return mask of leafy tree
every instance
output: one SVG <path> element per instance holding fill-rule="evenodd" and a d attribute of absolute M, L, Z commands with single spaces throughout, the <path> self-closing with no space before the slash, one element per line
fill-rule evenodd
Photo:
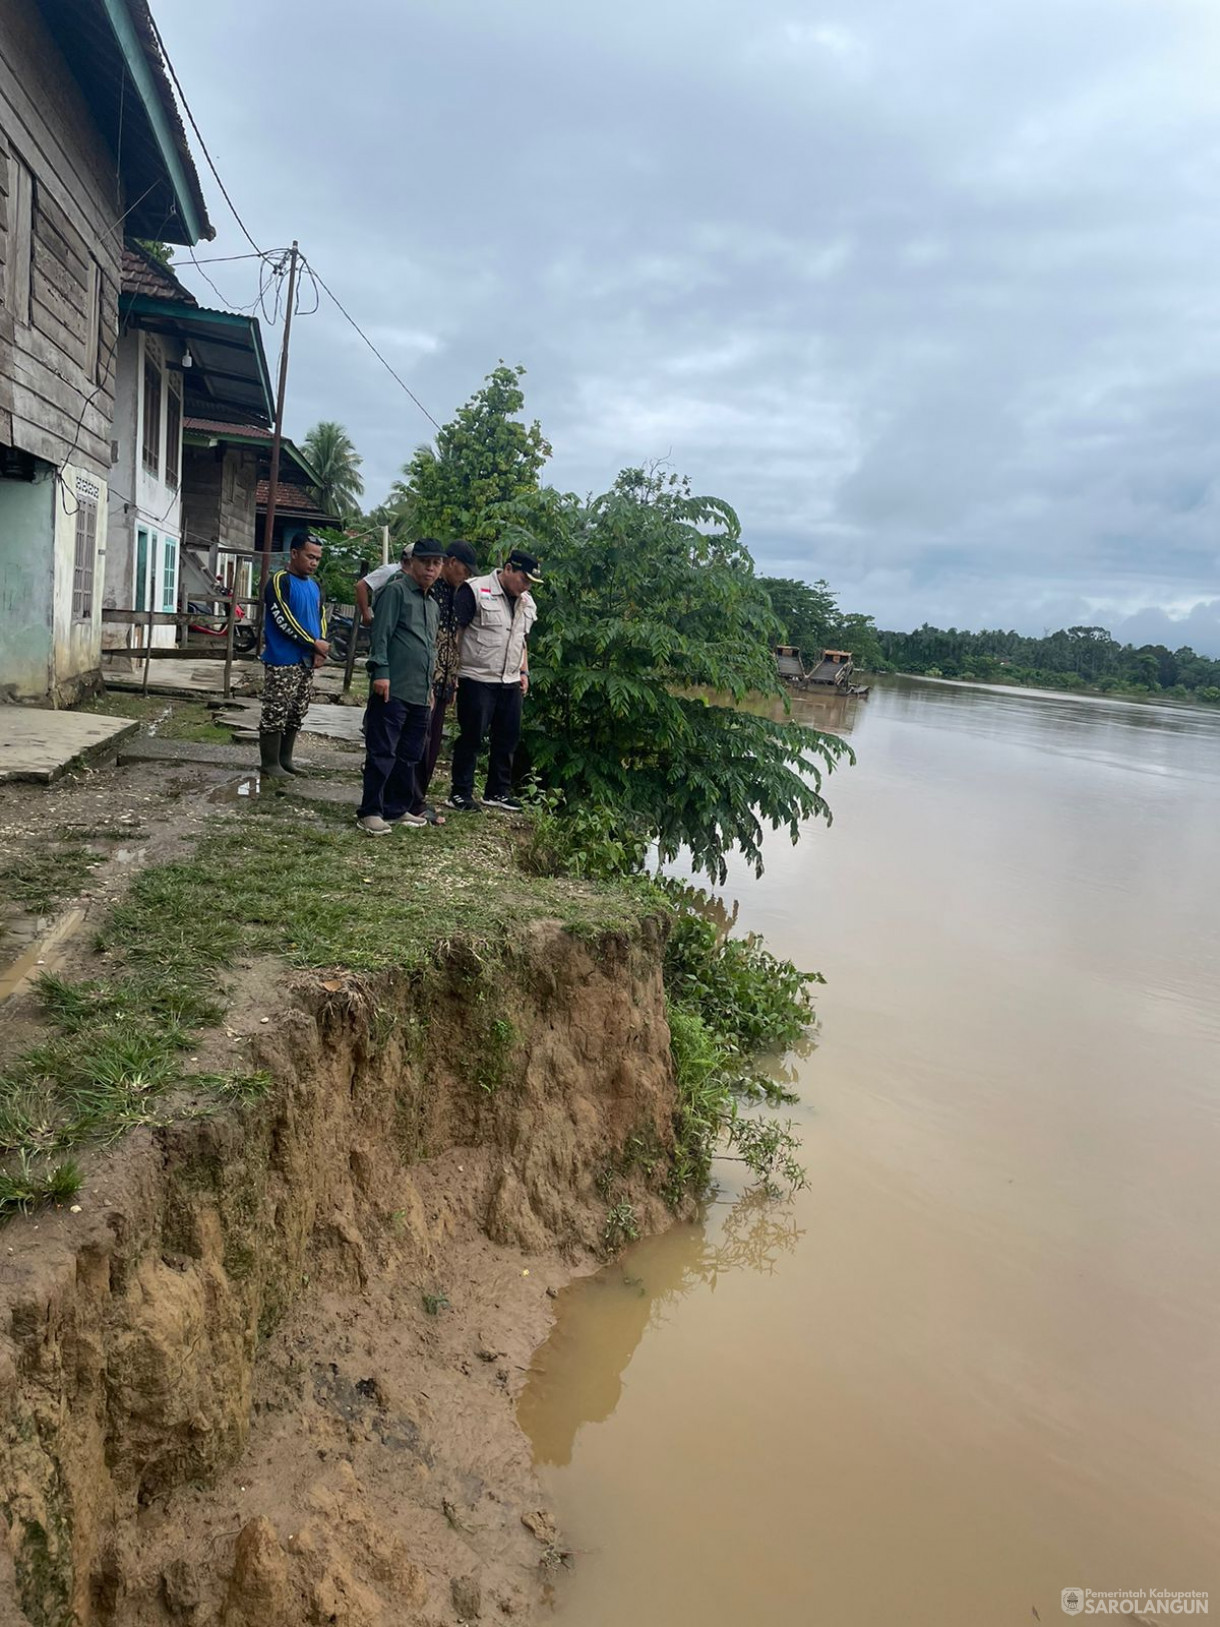
<path fill-rule="evenodd" d="M 758 583 L 733 510 L 718 499 L 694 495 L 686 481 L 638 469 L 625 471 L 610 492 L 585 502 L 549 489 L 516 506 L 519 526 L 506 532 L 505 542 L 528 538 L 536 542 L 547 575 L 531 650 L 531 696 L 526 712 L 525 749 L 542 783 L 565 793 L 569 806 L 604 805 L 614 809 L 624 827 L 655 840 L 664 859 L 687 847 L 697 868 L 722 881 L 728 853 L 736 847 L 760 871 L 763 824 L 787 828 L 795 842 L 803 819 L 830 813 L 820 793 L 823 773 L 850 750 L 838 738 L 740 709 L 747 696 L 782 696 L 772 650 L 781 630 Z"/>
<path fill-rule="evenodd" d="M 380 537 L 367 535 L 349 536 L 339 530 L 321 529 L 314 533 L 323 542 L 323 559 L 316 575 L 329 605 L 352 604 L 354 600 L 354 587 L 362 563 L 375 564 L 380 562 Z"/>
<path fill-rule="evenodd" d="M 832 645 L 852 651 L 856 667 L 874 671 L 884 668 L 885 663 L 874 618 L 863 613 L 854 612 L 844 614 L 836 627 L 831 630 Z"/>
<path fill-rule="evenodd" d="M 312 491 L 320 508 L 347 521 L 359 514 L 359 498 L 363 493 L 363 482 L 359 472 L 362 462 L 345 428 L 335 421 L 320 421 L 305 436 L 302 448 L 318 479 Z"/>
<path fill-rule="evenodd" d="M 779 642 L 795 646 L 806 664 L 812 663 L 827 645 L 830 629 L 839 620 L 839 608 L 826 580 L 812 584 L 789 578 L 761 577 L 758 585 L 767 593 L 773 611 L 782 625 L 783 634 Z"/>
<path fill-rule="evenodd" d="M 370 513 L 370 523 L 389 525 L 392 545 L 398 549 L 419 536 L 433 534 L 419 525 L 420 498 L 412 484 L 411 466 L 416 462 L 435 462 L 437 453 L 429 443 L 418 447 L 411 462 L 404 464 L 398 478 L 393 482 L 386 501 Z"/>
<path fill-rule="evenodd" d="M 396 484 L 391 498 L 401 512 L 409 512 L 414 532 L 447 541 L 462 537 L 474 543 L 485 563 L 495 563 L 501 551 L 506 518 L 503 505 L 517 502 L 538 489 L 538 475 L 552 451 L 537 421 L 527 425 L 518 418 L 525 401 L 520 381 L 525 369 L 500 364 L 486 378 L 483 386 L 437 434 L 435 447 L 419 447 Z"/>
<path fill-rule="evenodd" d="M 135 244 L 150 257 L 161 265 L 168 268 L 172 266 L 173 250 L 171 245 L 155 240 L 134 239 Z"/>

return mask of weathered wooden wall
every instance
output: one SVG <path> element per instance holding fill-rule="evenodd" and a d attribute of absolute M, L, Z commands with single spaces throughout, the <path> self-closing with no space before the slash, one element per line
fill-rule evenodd
<path fill-rule="evenodd" d="M 123 201 L 115 157 L 93 123 L 84 100 L 32 0 L 4 0 L 0 7 L 0 441 L 58 465 L 66 461 L 104 478 L 109 473 Z"/>
<path fill-rule="evenodd" d="M 183 497 L 183 539 L 188 548 L 211 555 L 216 543 L 248 549 L 254 546 L 258 457 L 254 449 L 232 445 L 221 448 L 188 445 L 184 446 Z"/>

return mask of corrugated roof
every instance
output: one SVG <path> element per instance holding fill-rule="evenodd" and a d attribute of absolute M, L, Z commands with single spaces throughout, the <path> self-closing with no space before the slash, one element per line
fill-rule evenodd
<path fill-rule="evenodd" d="M 258 321 L 250 316 L 219 311 L 175 299 L 124 291 L 120 298 L 120 316 L 125 323 L 181 341 L 189 350 L 193 365 L 183 371 L 186 412 L 191 417 L 212 419 L 219 413 L 232 413 L 245 419 L 258 418 L 267 423 L 273 415 L 273 401 Z"/>
<path fill-rule="evenodd" d="M 240 443 L 257 443 L 260 451 L 260 464 L 264 489 L 270 464 L 270 448 L 273 437 L 272 429 L 257 425 L 192 416 L 188 413 L 183 422 L 184 433 Z M 291 439 L 285 436 L 281 441 L 281 474 L 286 473 L 286 465 L 290 464 L 311 483 L 317 479 L 316 474 L 308 460 Z M 309 489 L 299 480 L 291 479 L 284 483 L 302 490 Z"/>
<path fill-rule="evenodd" d="M 147 0 L 35 0 L 113 153 L 126 193 L 125 232 L 134 236 L 186 245 L 215 236 Z"/>

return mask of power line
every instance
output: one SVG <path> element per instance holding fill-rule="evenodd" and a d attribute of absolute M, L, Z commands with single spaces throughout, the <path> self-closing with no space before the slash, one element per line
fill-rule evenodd
<path fill-rule="evenodd" d="M 219 259 L 259 257 L 265 266 L 276 259 L 260 247 L 245 224 L 220 176 L 218 169 L 204 140 L 155 21 L 150 15 L 153 34 L 181 103 L 218 187 L 235 220 L 254 252 L 254 256 L 215 257 Z M 437 430 L 442 427 L 373 343 L 316 270 L 301 256 L 302 265 L 316 285 L 325 291 L 336 307 L 398 385 Z M 275 317 L 269 317 L 266 308 L 266 270 L 260 271 L 260 290 L 259 301 L 265 318 L 274 325 L 279 313 L 278 277 L 282 274 L 283 264 L 281 260 L 272 267 L 277 276 Z M 219 292 L 209 278 L 201 272 L 220 298 Z M 198 268 L 203 262 L 197 261 L 192 253 L 191 258 Z"/>
<path fill-rule="evenodd" d="M 231 303 L 223 295 L 208 273 L 202 269 L 202 265 L 196 257 L 192 245 L 187 245 L 187 251 L 192 264 L 215 294 L 222 306 L 230 307 Z"/>
<path fill-rule="evenodd" d="M 280 253 L 287 251 L 261 251 L 257 252 L 230 255 L 195 257 L 192 253 L 192 259 L 196 265 L 219 263 L 227 263 L 264 258 L 267 252 Z"/>
<path fill-rule="evenodd" d="M 150 15 L 153 33 L 180 100 L 213 176 L 236 222 L 257 256 L 265 262 L 271 258 L 256 242 L 229 195 L 193 114 L 155 21 Z M 302 256 L 302 264 L 316 282 L 327 294 L 340 312 L 406 394 L 439 432 L 441 426 L 359 326 L 321 276 Z M 262 280 L 266 273 L 260 273 L 260 303 L 266 318 L 265 287 Z M 280 306 L 276 289 L 276 318 Z M 282 270 L 282 263 L 275 269 Z"/>
<path fill-rule="evenodd" d="M 173 81 L 180 102 L 186 114 L 216 182 L 239 227 L 253 249 L 261 256 L 264 252 L 253 238 L 232 200 L 222 180 L 205 142 L 186 97 L 154 18 L 147 13 L 152 30 L 163 59 Z"/>
<path fill-rule="evenodd" d="M 442 427 L 377 348 L 342 304 L 316 269 L 309 265 L 310 272 L 341 313 L 388 372 L 429 421 L 439 431 Z"/>

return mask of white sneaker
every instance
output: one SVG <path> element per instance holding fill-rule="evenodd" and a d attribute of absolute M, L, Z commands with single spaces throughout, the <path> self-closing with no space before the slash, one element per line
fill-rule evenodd
<path fill-rule="evenodd" d="M 370 836 L 378 836 L 391 834 L 393 827 L 377 814 L 357 818 L 357 827 Z"/>
<path fill-rule="evenodd" d="M 410 826 L 423 826 L 428 823 L 427 819 L 420 815 L 416 815 L 406 811 L 401 815 L 384 822 L 392 827 L 401 825 Z"/>

